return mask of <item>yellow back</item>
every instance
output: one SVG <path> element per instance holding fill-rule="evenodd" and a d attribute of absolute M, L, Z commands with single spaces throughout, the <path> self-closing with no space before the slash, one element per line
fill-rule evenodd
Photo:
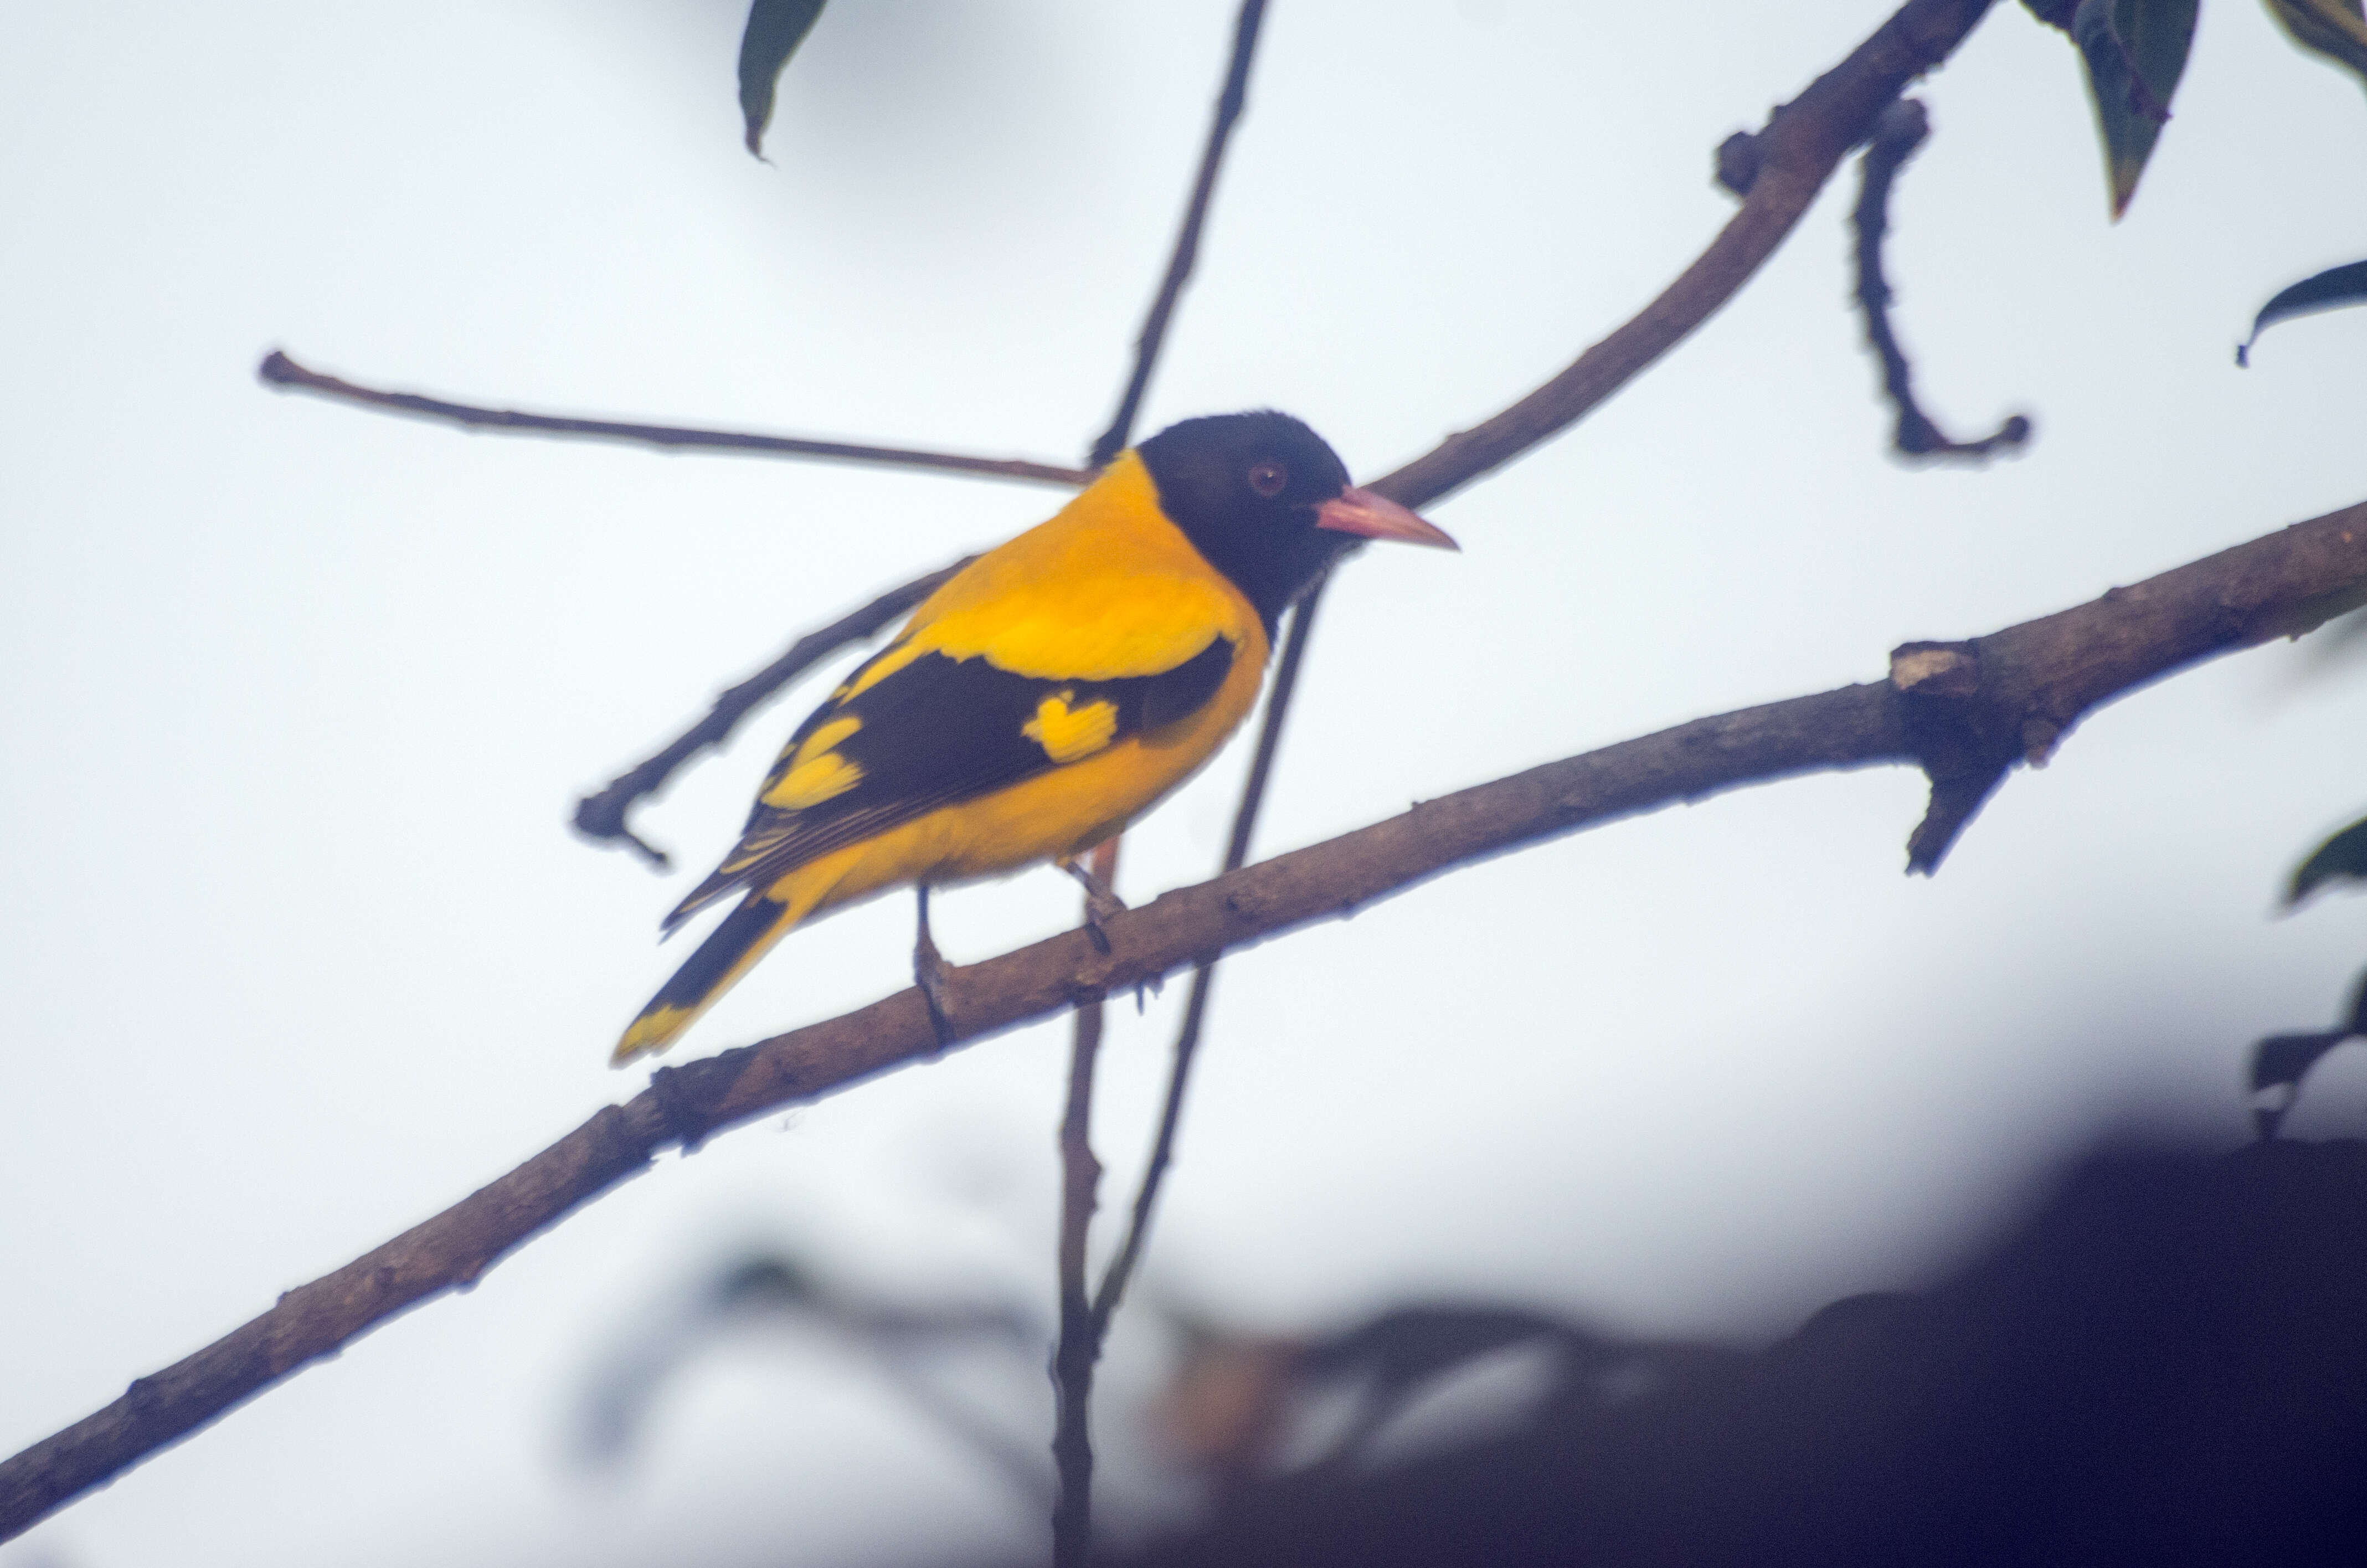
<path fill-rule="evenodd" d="M 1160 508 L 1154 482 L 1130 449 L 1053 517 L 982 556 L 918 607 L 898 644 L 860 673 L 851 689 L 858 692 L 929 651 L 960 658 L 982 655 L 996 667 L 1037 678 L 1096 681 L 1158 675 L 1196 655 L 1220 635 L 1244 646 L 1263 631 L 1252 605 L 1206 562 Z"/>

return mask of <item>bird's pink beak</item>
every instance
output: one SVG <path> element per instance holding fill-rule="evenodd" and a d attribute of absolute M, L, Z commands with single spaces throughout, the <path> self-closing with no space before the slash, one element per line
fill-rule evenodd
<path fill-rule="evenodd" d="M 1401 505 L 1365 489 L 1351 486 L 1317 508 L 1317 527 L 1365 538 L 1403 541 L 1460 551 L 1455 540 Z"/>

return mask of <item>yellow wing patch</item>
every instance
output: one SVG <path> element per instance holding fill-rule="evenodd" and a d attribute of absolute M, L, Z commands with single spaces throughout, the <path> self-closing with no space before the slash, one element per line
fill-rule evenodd
<path fill-rule="evenodd" d="M 804 810 L 853 790 L 865 777 L 861 767 L 832 749 L 862 729 L 862 718 L 849 714 L 820 725 L 778 763 L 779 774 L 758 797 L 764 805 L 786 811 Z"/>
<path fill-rule="evenodd" d="M 792 760 L 792 767 L 807 762 L 834 748 L 842 742 L 860 731 L 863 722 L 859 716 L 847 715 L 824 723 L 813 731 L 798 747 Z"/>
<path fill-rule="evenodd" d="M 685 1028 L 696 1015 L 695 1008 L 663 1004 L 654 1001 L 632 1022 L 612 1053 L 612 1065 L 617 1065 L 644 1051 L 662 1050 Z"/>
<path fill-rule="evenodd" d="M 826 751 L 793 766 L 780 780 L 759 797 L 764 805 L 786 811 L 803 811 L 853 790 L 864 778 L 863 768 L 839 753 Z"/>
<path fill-rule="evenodd" d="M 1054 763 L 1065 765 L 1105 748 L 1115 736 L 1118 715 L 1116 706 L 1107 700 L 1094 701 L 1073 710 L 1068 706 L 1075 692 L 1066 691 L 1045 699 L 1038 706 L 1034 718 L 1022 725 L 1022 733 L 1038 744 Z"/>

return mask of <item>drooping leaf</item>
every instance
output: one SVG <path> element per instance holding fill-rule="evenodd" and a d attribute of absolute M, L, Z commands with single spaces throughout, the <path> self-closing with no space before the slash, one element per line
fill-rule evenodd
<path fill-rule="evenodd" d="M 2258 312 L 2249 335 L 2237 349 L 2237 364 L 2247 367 L 2250 347 L 2268 326 L 2293 317 L 2367 302 L 2367 259 L 2329 268 L 2290 286 L 2274 295 Z"/>
<path fill-rule="evenodd" d="M 2367 882 L 2367 818 L 2339 831 L 2310 854 L 2293 872 L 2286 898 L 2287 904 L 2295 904 L 2327 883 L 2345 878 Z"/>
<path fill-rule="evenodd" d="M 2071 20 L 2071 34 L 2083 57 L 2105 158 L 2113 219 L 2124 212 L 2169 112 L 2169 106 L 2184 68 L 2196 21 L 2200 0 L 2080 0 Z"/>
<path fill-rule="evenodd" d="M 819 17 L 826 0 L 753 0 L 742 42 L 738 64 L 739 97 L 743 115 L 745 145 L 752 155 L 761 157 L 761 142 L 774 108 L 777 77 Z"/>
<path fill-rule="evenodd" d="M 2266 0 L 2271 13 L 2299 46 L 2326 56 L 2367 79 L 2367 0 Z"/>

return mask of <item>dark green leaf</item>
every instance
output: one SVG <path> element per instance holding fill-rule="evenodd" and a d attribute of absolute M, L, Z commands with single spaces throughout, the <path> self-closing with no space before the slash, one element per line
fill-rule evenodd
<path fill-rule="evenodd" d="M 2367 5 L 2361 0 L 2267 0 L 2270 10 L 2301 47 L 2325 55 L 2367 79 Z"/>
<path fill-rule="evenodd" d="M 2199 0 L 2080 0 L 2071 20 L 2071 34 L 2082 55 L 2105 154 L 2113 218 L 2117 219 L 2125 210 L 2169 112 L 2169 106 L 2184 68 L 2196 20 Z"/>
<path fill-rule="evenodd" d="M 2296 316 L 2367 302 L 2367 260 L 2329 268 L 2284 289 L 2271 299 L 2257 314 L 2249 336 L 2237 348 L 2237 364 L 2248 365 L 2248 351 L 2261 332 L 2273 324 Z"/>
<path fill-rule="evenodd" d="M 748 152 L 761 158 L 761 140 L 773 112 L 777 77 L 821 13 L 825 0 L 753 0 L 742 42 L 738 65 L 739 91 Z"/>
<path fill-rule="evenodd" d="M 2290 904 L 2296 903 L 2322 886 L 2342 877 L 2367 882 L 2367 818 L 2343 828 L 2314 851 L 2293 872 L 2286 901 Z"/>

